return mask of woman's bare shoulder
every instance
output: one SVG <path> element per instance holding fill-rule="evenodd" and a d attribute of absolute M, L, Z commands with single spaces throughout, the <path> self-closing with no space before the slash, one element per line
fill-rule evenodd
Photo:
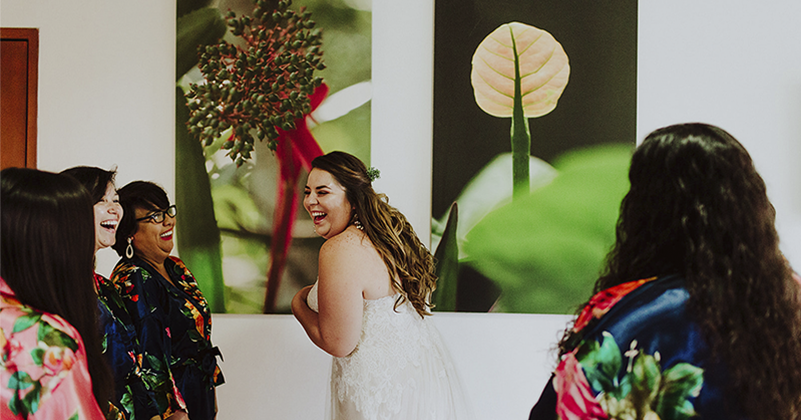
<path fill-rule="evenodd" d="M 367 235 L 354 227 L 349 227 L 348 229 L 328 239 L 321 248 L 320 255 L 327 254 L 338 256 L 346 256 L 350 255 L 355 256 L 367 252 L 376 252 Z"/>
<path fill-rule="evenodd" d="M 385 264 L 367 236 L 355 228 L 350 228 L 327 240 L 320 251 L 319 260 L 319 275 L 322 282 L 356 282 L 361 290 L 369 289 L 375 287 L 376 282 L 383 284 L 382 278 L 386 278 L 386 284 L 389 284 L 388 276 Z"/>

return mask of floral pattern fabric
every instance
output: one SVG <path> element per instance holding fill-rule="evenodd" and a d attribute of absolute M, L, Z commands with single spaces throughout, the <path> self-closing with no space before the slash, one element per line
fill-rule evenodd
<path fill-rule="evenodd" d="M 4 281 L 0 279 L 0 396 L 0 419 L 30 419 L 75 420 L 80 419 L 101 420 L 105 418 L 92 393 L 92 386 L 87 364 L 85 347 L 79 333 L 59 316 L 36 310 L 21 303 Z"/>
<path fill-rule="evenodd" d="M 94 278 L 98 294 L 99 324 L 101 328 L 101 334 L 104 354 L 114 376 L 115 390 L 114 400 L 110 402 L 114 410 L 119 411 L 119 418 L 126 420 L 149 419 L 155 416 L 170 412 L 170 406 L 158 407 L 153 394 L 142 377 L 142 353 L 132 321 L 118 292 L 112 283 L 106 278 L 96 272 Z"/>
<path fill-rule="evenodd" d="M 147 385 L 153 390 L 158 404 L 186 410 L 192 420 L 214 419 L 216 413 L 215 387 L 225 382 L 216 361 L 221 352 L 211 344 L 211 315 L 208 305 L 191 273 L 181 260 L 170 256 L 164 263 L 170 278 L 166 279 L 145 261 L 135 257 L 121 260 L 114 269 L 111 278 L 132 320 L 142 351 L 142 374 Z"/>
<path fill-rule="evenodd" d="M 686 314 L 685 305 L 689 295 L 684 287 L 684 280 L 678 275 L 626 283 L 601 292 L 594 296 L 578 317 L 573 327 L 573 339 L 568 345 L 571 350 L 564 354 L 539 400 L 530 413 L 530 420 L 549 419 L 573 420 L 584 419 L 644 419 L 648 420 L 701 418 L 705 420 L 746 419 L 731 409 L 733 403 L 726 399 L 727 373 L 721 363 L 713 362 L 698 327 Z"/>

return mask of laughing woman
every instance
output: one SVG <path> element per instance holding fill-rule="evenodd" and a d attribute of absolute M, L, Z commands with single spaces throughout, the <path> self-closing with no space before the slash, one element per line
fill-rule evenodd
<path fill-rule="evenodd" d="M 121 296 L 130 314 L 143 350 L 143 370 L 148 382 L 158 384 L 154 393 L 158 404 L 180 405 L 181 409 L 175 412 L 165 413 L 164 417 L 210 420 L 216 417 L 216 387 L 224 382 L 216 358 L 220 351 L 211 344 L 211 315 L 207 304 L 193 276 L 181 260 L 170 255 L 173 248 L 173 236 L 177 211 L 162 188 L 151 182 L 135 181 L 121 188 L 118 193 L 125 215 L 118 228 L 114 248 L 122 258 L 113 271 L 111 280 L 120 291 Z"/>
<path fill-rule="evenodd" d="M 98 297 L 99 321 L 104 355 L 113 373 L 115 384 L 115 395 L 111 403 L 127 420 L 161 418 L 160 413 L 169 412 L 170 406 L 157 407 L 152 394 L 141 376 L 141 350 L 132 321 L 116 289 L 110 281 L 98 273 L 94 274 L 95 287 Z M 77 166 L 61 172 L 79 181 L 88 191 L 94 203 L 95 237 L 95 253 L 114 244 L 116 231 L 123 214 L 114 182 L 116 171 L 108 171 L 97 167 Z"/>

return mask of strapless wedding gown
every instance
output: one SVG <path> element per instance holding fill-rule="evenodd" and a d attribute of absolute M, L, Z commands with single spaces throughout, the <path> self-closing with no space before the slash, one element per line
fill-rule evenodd
<path fill-rule="evenodd" d="M 328 418 L 335 420 L 460 420 L 473 418 L 451 359 L 436 328 L 429 317 L 422 319 L 408 301 L 394 309 L 398 294 L 374 300 L 364 300 L 364 307 L 361 338 L 356 348 L 349 356 L 333 359 L 330 395 L 330 405 L 327 410 Z M 316 282 L 306 299 L 310 308 L 318 312 Z"/>

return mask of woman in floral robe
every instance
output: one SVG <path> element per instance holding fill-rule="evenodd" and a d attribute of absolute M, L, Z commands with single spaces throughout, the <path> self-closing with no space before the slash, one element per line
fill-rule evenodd
<path fill-rule="evenodd" d="M 97 329 L 97 297 L 92 288 L 93 257 L 95 240 L 91 198 L 77 181 L 67 176 L 21 168 L 7 168 L 0 173 L 1 192 L 2 234 L 0 238 L 0 357 L 0 416 L 4 419 L 103 419 L 113 391 L 112 376 L 102 357 L 100 340 Z"/>
<path fill-rule="evenodd" d="M 530 419 L 690 419 L 801 420 L 801 288 L 779 249 L 773 207 L 768 199 L 764 183 L 743 146 L 723 129 L 705 124 L 681 124 L 660 129 L 648 135 L 633 155 L 629 175 L 631 187 L 622 204 L 615 243 L 593 296 L 561 340 L 559 364 L 530 415 Z"/>
<path fill-rule="evenodd" d="M 135 181 L 118 190 L 120 201 L 126 214 L 117 232 L 117 239 L 114 249 L 123 257 L 113 270 L 111 280 L 119 290 L 123 301 L 130 314 L 143 350 L 143 374 L 158 390 L 154 393 L 160 404 L 177 404 L 183 408 L 176 415 L 186 415 L 193 420 L 213 419 L 216 415 L 216 387 L 224 382 L 217 360 L 221 352 L 211 344 L 211 316 L 208 305 L 191 273 L 181 260 L 169 255 L 173 247 L 173 232 L 177 212 L 175 206 L 170 206 L 167 196 L 162 188 L 150 182 Z"/>
<path fill-rule="evenodd" d="M 114 376 L 115 386 L 115 394 L 111 401 L 111 410 L 118 412 L 118 416 L 125 420 L 136 420 L 161 419 L 162 414 L 168 414 L 178 407 L 157 406 L 153 393 L 141 376 L 141 348 L 137 338 L 135 329 L 127 310 L 114 285 L 102 275 L 95 273 L 94 278 L 98 300 L 99 322 L 103 346 L 103 352 Z M 94 202 L 95 232 L 95 253 L 114 244 L 116 240 L 116 229 L 123 216 L 123 211 L 119 201 L 114 182 L 116 171 L 108 171 L 97 167 L 77 166 L 61 172 L 76 179 L 86 188 Z"/>

